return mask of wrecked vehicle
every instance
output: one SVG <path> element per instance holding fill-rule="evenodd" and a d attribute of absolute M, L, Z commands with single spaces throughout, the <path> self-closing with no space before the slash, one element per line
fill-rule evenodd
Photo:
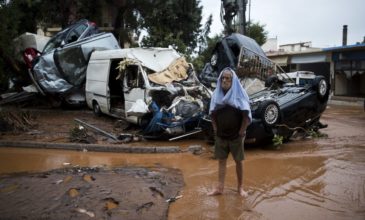
<path fill-rule="evenodd" d="M 33 82 L 36 86 L 39 92 L 44 95 L 47 94 L 58 96 L 64 102 L 71 105 L 80 105 L 85 104 L 85 98 L 84 89 L 86 74 L 86 69 L 91 53 L 96 50 L 103 50 L 120 48 L 118 43 L 114 36 L 110 33 L 99 33 L 97 26 L 92 22 L 84 19 L 71 25 L 51 38 L 45 46 L 41 53 L 33 49 L 29 49 L 25 50 L 24 55 L 26 63 L 31 63 L 30 76 Z"/>
<path fill-rule="evenodd" d="M 211 56 L 210 63 L 207 63 L 199 76 L 202 83 L 209 87 L 215 88 L 217 79 L 221 71 L 226 67 L 230 67 L 236 71 L 239 63 L 241 66 L 240 70 L 245 71 L 245 80 L 250 79 L 252 80 L 266 78 L 268 73 L 276 71 L 276 66 L 266 56 L 264 52 L 255 40 L 240 34 L 234 33 L 227 36 L 217 42 Z M 257 72 L 258 70 L 262 70 L 261 72 Z M 245 53 L 246 55 L 242 54 L 240 53 Z"/>
<path fill-rule="evenodd" d="M 217 78 L 221 70 L 225 67 L 229 66 L 235 70 L 239 78 L 242 85 L 246 90 L 250 98 L 250 103 L 253 119 L 247 130 L 245 143 L 259 143 L 272 141 L 275 135 L 280 136 L 285 140 L 289 139 L 295 130 L 301 130 L 308 131 L 312 129 L 317 130 L 326 126 L 319 122 L 320 116 L 326 108 L 329 95 L 330 86 L 323 76 L 317 76 L 312 73 L 304 72 L 285 73 L 277 65 L 267 58 L 265 54 L 258 44 L 252 39 L 240 34 L 235 33 L 225 37 L 217 43 L 211 58 L 211 62 L 207 64 L 200 75 L 200 80 L 210 88 L 215 88 Z"/>
<path fill-rule="evenodd" d="M 281 74 L 277 74 L 278 79 L 282 80 L 289 77 L 289 78 L 293 80 L 293 84 L 294 83 L 297 85 L 304 86 L 304 85 L 313 83 L 313 81 L 316 77 L 314 72 L 308 71 L 295 71 L 297 72 L 292 72 Z"/>
<path fill-rule="evenodd" d="M 167 48 L 130 48 L 128 49 L 122 49 L 93 52 L 88 65 L 86 77 L 86 101 L 88 106 L 98 115 L 102 113 L 115 117 L 124 119 L 128 122 L 141 126 L 143 135 L 152 138 L 178 138 L 203 131 L 203 117 L 208 110 L 211 93 L 197 78 L 192 65 L 186 62 L 185 58 L 179 55 L 175 50 Z"/>

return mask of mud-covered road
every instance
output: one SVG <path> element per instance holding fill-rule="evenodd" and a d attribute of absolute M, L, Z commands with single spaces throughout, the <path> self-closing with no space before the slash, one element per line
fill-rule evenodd
<path fill-rule="evenodd" d="M 280 149 L 272 149 L 268 147 L 258 147 L 246 149 L 246 159 L 244 163 L 244 188 L 249 191 L 248 199 L 242 199 L 237 195 L 234 162 L 229 157 L 226 179 L 226 188 L 223 195 L 215 197 L 205 196 L 212 186 L 217 183 L 217 161 L 212 159 L 211 146 L 200 140 L 182 140 L 168 143 L 170 145 L 188 146 L 193 145 L 202 145 L 206 149 L 201 155 L 194 155 L 189 152 L 173 154 L 133 154 L 84 152 L 56 150 L 9 148 L 0 147 L 0 174 L 29 171 L 43 171 L 63 167 L 65 163 L 74 165 L 114 167 L 137 166 L 151 167 L 160 166 L 181 169 L 185 184 L 180 193 L 184 197 L 170 204 L 168 219 L 297 219 L 365 219 L 365 113 L 362 107 L 346 107 L 330 105 L 322 117 L 322 122 L 329 126 L 321 131 L 329 136 L 324 138 L 295 141 L 282 145 Z"/>

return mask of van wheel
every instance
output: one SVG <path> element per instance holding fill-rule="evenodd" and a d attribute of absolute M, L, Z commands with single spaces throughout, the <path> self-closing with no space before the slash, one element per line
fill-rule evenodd
<path fill-rule="evenodd" d="M 94 102 L 93 105 L 93 112 L 96 116 L 100 117 L 98 116 L 101 116 L 101 112 L 102 114 L 99 104 L 96 102 Z"/>

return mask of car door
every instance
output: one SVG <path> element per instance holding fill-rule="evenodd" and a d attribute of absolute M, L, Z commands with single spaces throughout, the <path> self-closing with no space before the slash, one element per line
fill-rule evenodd
<path fill-rule="evenodd" d="M 127 118 L 127 112 L 138 99 L 139 99 L 145 100 L 145 84 L 140 67 L 137 65 L 128 65 L 124 71 L 123 89 L 125 100 L 125 113 Z"/>
<path fill-rule="evenodd" d="M 73 86 L 77 86 L 81 85 L 84 81 L 85 77 L 84 77 L 87 65 L 88 60 L 86 60 L 82 50 L 81 44 L 76 43 L 79 39 L 83 32 L 87 29 L 87 25 L 83 23 L 79 23 L 71 27 L 65 32 L 65 36 L 61 43 L 61 46 L 55 50 L 54 56 L 54 60 L 59 72 L 62 76 L 68 82 Z"/>

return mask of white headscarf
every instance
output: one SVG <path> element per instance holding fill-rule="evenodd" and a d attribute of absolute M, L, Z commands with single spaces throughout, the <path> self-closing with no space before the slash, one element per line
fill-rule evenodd
<path fill-rule="evenodd" d="M 210 114 L 214 111 L 219 109 L 227 105 L 238 109 L 243 111 L 247 111 L 248 112 L 248 116 L 251 123 L 252 119 L 251 111 L 250 109 L 249 98 L 245 90 L 242 86 L 235 72 L 231 68 L 227 67 L 222 70 L 218 78 L 217 82 L 217 86 L 213 93 L 210 104 L 209 114 Z M 224 94 L 221 84 L 221 78 L 224 72 L 228 70 L 232 73 L 232 84 L 230 89 L 228 90 L 226 94 Z"/>

